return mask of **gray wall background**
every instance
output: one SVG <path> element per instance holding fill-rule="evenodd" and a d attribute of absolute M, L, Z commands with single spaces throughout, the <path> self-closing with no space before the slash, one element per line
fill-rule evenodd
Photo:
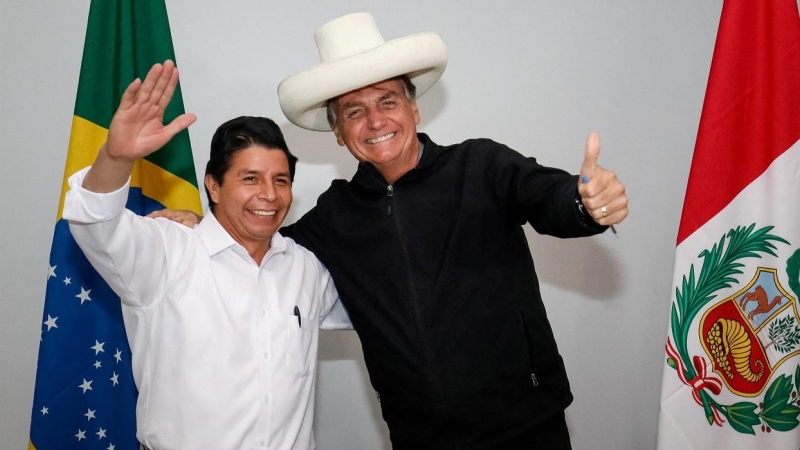
<path fill-rule="evenodd" d="M 409 0 L 402 2 L 352 0 L 341 2 L 239 0 L 223 2 L 167 1 L 186 108 L 200 118 L 190 131 L 198 174 L 203 174 L 208 142 L 218 123 L 243 114 L 272 116 L 284 129 L 290 146 L 300 158 L 292 221 L 311 207 L 332 178 L 350 178 L 356 163 L 329 133 L 312 133 L 288 124 L 277 106 L 276 86 L 285 77 L 318 62 L 312 33 L 327 20 L 353 11 L 370 11 L 387 40 L 422 31 L 440 32 L 449 50 L 449 65 L 440 83 L 420 100 L 421 128 L 442 145 L 474 137 L 490 137 L 546 164 L 578 172 L 587 134 L 598 130 L 603 141 L 599 164 L 615 170 L 628 189 L 631 216 L 618 228 L 620 240 L 609 234 L 569 242 L 528 233 L 545 300 L 576 398 L 566 413 L 575 449 L 647 449 L 655 446 L 676 233 L 713 49 L 722 1 L 539 1 Z M 0 7 L 0 147 L 4 169 L 0 178 L 0 286 L 0 448 L 26 449 L 48 260 L 76 93 L 89 0 L 25 2 L 4 1 Z M 321 339 L 316 430 L 320 449 L 389 449 L 388 436 L 363 366 L 359 341 L 354 332 L 325 332 Z"/>

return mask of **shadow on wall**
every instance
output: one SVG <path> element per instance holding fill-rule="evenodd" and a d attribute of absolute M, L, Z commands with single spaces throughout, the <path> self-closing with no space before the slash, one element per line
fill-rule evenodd
<path fill-rule="evenodd" d="M 590 299 L 601 301 L 609 301 L 621 296 L 623 288 L 622 283 L 621 265 L 618 252 L 612 252 L 611 248 L 615 242 L 605 245 L 602 240 L 616 241 L 609 230 L 602 234 L 594 237 L 571 239 L 562 239 L 539 235 L 526 224 L 525 231 L 534 260 L 536 270 L 540 283 L 550 285 L 567 292 L 572 292 Z"/>
<path fill-rule="evenodd" d="M 285 139 L 292 153 L 296 155 L 301 162 L 313 165 L 334 165 L 337 169 L 336 178 L 350 179 L 354 172 L 354 159 L 346 148 L 339 146 L 333 133 L 329 132 L 310 131 L 299 127 L 285 120 L 279 125 L 284 134 Z M 323 186 L 327 186 L 329 182 L 324 182 Z"/>

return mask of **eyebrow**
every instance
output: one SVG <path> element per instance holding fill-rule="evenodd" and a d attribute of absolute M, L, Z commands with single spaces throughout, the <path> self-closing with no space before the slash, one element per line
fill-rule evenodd
<path fill-rule="evenodd" d="M 238 177 L 239 176 L 254 175 L 260 175 L 263 173 L 259 171 L 252 169 L 245 169 L 237 172 Z M 290 177 L 290 172 L 288 171 L 284 171 L 276 173 L 272 176 L 274 177 L 279 176 L 283 176 Z"/>
<path fill-rule="evenodd" d="M 351 101 L 346 103 L 339 105 L 339 109 L 342 110 L 361 106 L 365 105 L 363 101 Z M 392 91 L 388 91 L 388 92 L 380 97 L 377 101 L 377 103 L 387 100 L 391 98 L 400 96 L 396 92 Z"/>
<path fill-rule="evenodd" d="M 363 102 L 349 102 L 339 105 L 340 110 L 352 108 L 360 106 L 364 105 L 363 104 Z"/>

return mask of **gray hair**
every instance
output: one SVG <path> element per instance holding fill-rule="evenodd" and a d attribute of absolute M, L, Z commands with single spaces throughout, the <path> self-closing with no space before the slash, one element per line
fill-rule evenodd
<path fill-rule="evenodd" d="M 401 75 L 388 80 L 399 80 L 403 82 L 405 97 L 410 101 L 416 100 L 416 88 L 407 75 Z M 327 118 L 329 124 L 332 130 L 333 129 L 338 120 L 337 109 L 337 99 L 333 98 L 326 102 Z"/>

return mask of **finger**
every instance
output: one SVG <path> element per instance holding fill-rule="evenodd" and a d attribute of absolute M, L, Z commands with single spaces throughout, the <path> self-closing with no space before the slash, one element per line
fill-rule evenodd
<path fill-rule="evenodd" d="M 189 113 L 178 116 L 174 120 L 164 127 L 164 132 L 170 139 L 180 132 L 187 128 L 196 121 L 196 115 Z"/>
<path fill-rule="evenodd" d="M 119 109 L 124 109 L 129 107 L 133 104 L 134 100 L 136 94 L 140 88 L 142 81 L 138 78 L 131 82 L 124 92 L 121 98 Z"/>
<path fill-rule="evenodd" d="M 628 213 L 627 207 L 619 209 L 611 210 L 603 217 L 602 213 L 600 218 L 595 218 L 595 222 L 599 224 L 604 226 L 615 225 L 620 223 L 627 217 Z"/>
<path fill-rule="evenodd" d="M 163 65 L 156 63 L 158 64 L 153 65 L 142 83 L 141 87 L 136 95 L 134 102 L 137 104 L 141 104 L 147 102 L 157 81 L 160 77 L 163 70 Z"/>
<path fill-rule="evenodd" d="M 591 180 L 598 167 L 597 162 L 600 151 L 600 139 L 598 134 L 593 132 L 589 136 L 587 140 L 584 157 L 580 172 L 582 177 L 587 177 Z"/>
<path fill-rule="evenodd" d="M 179 73 L 176 67 L 172 72 L 170 78 L 158 103 L 158 107 L 163 111 L 167 108 L 173 96 L 178 84 L 179 78 Z"/>
<path fill-rule="evenodd" d="M 581 196 L 587 207 L 591 209 L 598 208 L 620 195 L 624 195 L 624 187 L 614 172 L 608 170 L 598 166 L 595 176 L 592 180 L 591 184 L 581 183 L 578 188 Z"/>
<path fill-rule="evenodd" d="M 163 209 L 161 210 L 157 210 L 150 213 L 145 216 L 145 217 L 152 218 L 156 218 L 161 217 L 170 218 L 169 214 L 171 210 L 167 209 Z"/>
<path fill-rule="evenodd" d="M 157 79 L 152 92 L 149 98 L 149 102 L 161 106 L 161 104 L 169 83 L 172 81 L 175 68 L 174 63 L 168 59 L 163 65 L 162 71 Z M 166 103 L 168 104 L 171 97 L 166 99 Z M 162 112 L 165 108 L 161 108 Z"/>
<path fill-rule="evenodd" d="M 588 204 L 584 202 L 584 207 L 591 216 L 598 224 L 605 225 L 609 225 L 619 223 L 628 215 L 628 200 L 623 188 L 620 192 L 602 199 L 593 199 L 594 201 Z"/>

